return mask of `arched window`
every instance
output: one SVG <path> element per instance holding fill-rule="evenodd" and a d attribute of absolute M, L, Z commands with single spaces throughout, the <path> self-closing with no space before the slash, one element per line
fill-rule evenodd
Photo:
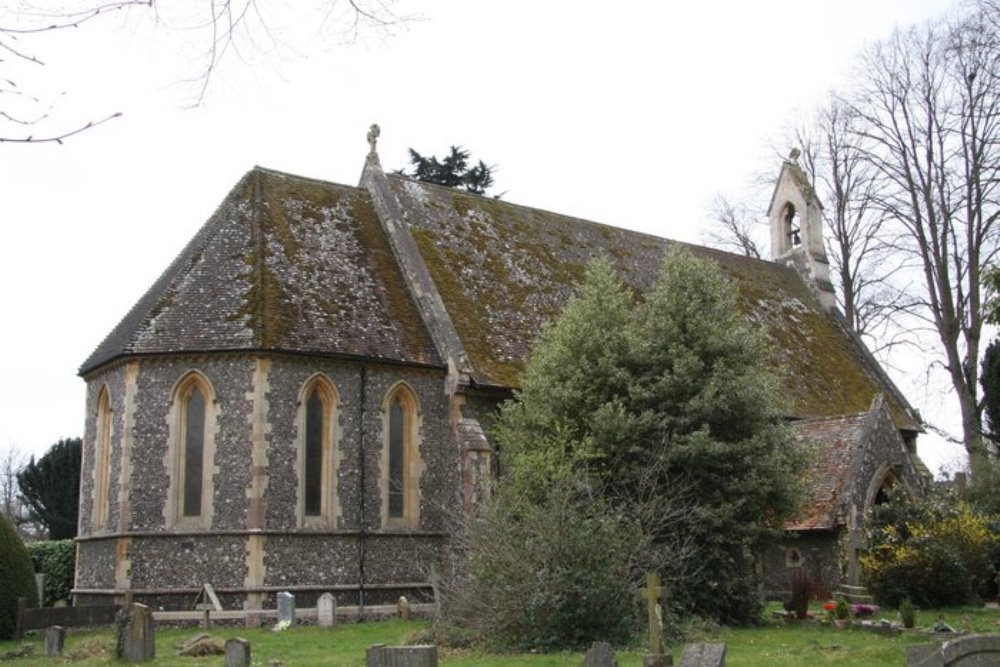
<path fill-rule="evenodd" d="M 205 397 L 198 383 L 192 383 L 182 400 L 182 416 L 184 423 L 183 431 L 182 457 L 183 463 L 181 467 L 182 479 L 181 486 L 183 490 L 181 515 L 185 517 L 201 516 L 202 510 L 202 503 L 205 439 Z"/>
<path fill-rule="evenodd" d="M 297 509 L 300 524 L 330 526 L 336 514 L 335 474 L 336 466 L 336 419 L 338 400 L 335 388 L 324 376 L 318 375 L 308 381 L 300 394 L 299 429 L 297 467 L 299 482 Z"/>
<path fill-rule="evenodd" d="M 419 523 L 419 482 L 423 467 L 419 455 L 419 408 L 415 395 L 405 383 L 399 383 L 388 392 L 383 406 L 384 422 L 383 454 L 382 458 L 383 526 L 416 528 Z"/>
<path fill-rule="evenodd" d="M 213 510 L 213 482 L 215 443 L 216 404 L 211 386 L 205 377 L 199 373 L 191 372 L 175 387 L 172 404 L 171 435 L 168 445 L 169 455 L 173 462 L 170 501 L 168 508 L 169 517 L 175 524 L 206 527 L 210 527 Z"/>
<path fill-rule="evenodd" d="M 110 457 L 112 418 L 112 412 L 108 388 L 104 386 L 101 390 L 98 399 L 95 420 L 95 434 L 93 463 L 92 528 L 96 530 L 105 527 L 108 519 L 109 509 Z"/>

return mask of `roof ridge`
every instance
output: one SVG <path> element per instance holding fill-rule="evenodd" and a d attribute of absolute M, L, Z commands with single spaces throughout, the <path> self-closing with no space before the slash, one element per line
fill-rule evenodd
<path fill-rule="evenodd" d="M 482 200 L 498 202 L 506 206 L 526 211 L 530 211 L 609 229 L 630 234 L 649 239 L 682 246 L 702 252 L 707 252 L 734 257 L 748 261 L 795 272 L 792 268 L 783 263 L 759 257 L 754 257 L 726 250 L 675 239 L 617 225 L 571 215 L 534 206 L 499 199 L 433 183 L 423 182 L 400 173 L 385 173 L 387 178 L 413 183 L 421 187 L 426 187 L 450 194 L 456 194 Z"/>

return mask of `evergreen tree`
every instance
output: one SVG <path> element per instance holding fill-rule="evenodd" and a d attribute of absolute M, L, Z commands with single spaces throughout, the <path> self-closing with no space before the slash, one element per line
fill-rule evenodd
<path fill-rule="evenodd" d="M 27 551 L 18 534 L 7 518 L 0 514 L 0 640 L 10 639 L 14 632 L 16 621 L 17 600 L 21 597 L 27 598 L 28 606 L 35 606 L 37 599 L 33 568 Z"/>
<path fill-rule="evenodd" d="M 76 537 L 77 529 L 82 443 L 80 438 L 58 440 L 37 463 L 33 457 L 17 477 L 21 494 L 29 509 L 30 517 L 47 528 L 51 541 Z"/>
<path fill-rule="evenodd" d="M 448 155 L 439 161 L 436 156 L 425 157 L 413 149 L 409 148 L 412 172 L 408 173 L 402 171 L 398 172 L 422 182 L 432 183 L 452 188 L 458 188 L 474 194 L 483 195 L 493 184 L 493 167 L 486 165 L 481 159 L 477 164 L 469 166 L 469 152 L 458 146 L 452 145 Z"/>
<path fill-rule="evenodd" d="M 981 376 L 980 380 L 983 391 L 984 434 L 987 438 L 995 443 L 1000 442 L 1000 338 L 991 342 L 984 353 L 981 368 Z"/>
<path fill-rule="evenodd" d="M 522 393 L 503 410 L 497 429 L 511 483 L 544 498 L 547 479 L 586 476 L 613 498 L 624 498 L 654 471 L 661 489 L 687 488 L 692 505 L 686 520 L 661 539 L 686 541 L 694 545 L 699 571 L 673 591 L 673 603 L 688 611 L 729 623 L 749 623 L 759 617 L 760 607 L 752 564 L 755 556 L 776 537 L 799 503 L 798 475 L 804 463 L 777 410 L 775 388 L 761 334 L 750 327 L 740 313 L 735 290 L 714 265 L 677 250 L 666 257 L 657 284 L 645 300 L 637 301 L 603 261 L 592 265 L 579 295 L 545 333 L 524 374 Z"/>

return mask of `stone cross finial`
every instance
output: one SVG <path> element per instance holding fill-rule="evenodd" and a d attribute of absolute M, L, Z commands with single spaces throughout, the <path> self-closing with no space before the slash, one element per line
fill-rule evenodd
<path fill-rule="evenodd" d="M 376 164 L 379 164 L 379 158 L 377 152 L 377 142 L 380 135 L 380 128 L 378 124 L 372 124 L 369 129 L 367 136 L 367 140 L 369 144 L 370 148 L 367 158 L 368 162 Z"/>

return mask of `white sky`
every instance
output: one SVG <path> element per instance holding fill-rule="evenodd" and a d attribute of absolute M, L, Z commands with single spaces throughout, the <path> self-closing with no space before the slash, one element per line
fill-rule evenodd
<path fill-rule="evenodd" d="M 312 34 L 315 16 L 286 29 L 274 19 L 281 45 L 248 56 L 249 67 L 233 59 L 218 71 L 202 107 L 185 109 L 192 91 L 177 82 L 198 72 L 192 34 L 174 29 L 181 14 L 115 16 L 29 43 L 47 64 L 18 70 L 18 85 L 46 98 L 66 90 L 52 113 L 52 128 L 68 127 L 120 111 L 124 116 L 57 145 L 0 145 L 0 451 L 12 446 L 40 456 L 55 440 L 84 432 L 84 384 L 75 371 L 193 235 L 241 176 L 254 165 L 355 185 L 364 162 L 368 124 L 381 124 L 380 152 L 384 168 L 406 167 L 407 147 L 438 156 L 455 143 L 497 167 L 496 181 L 506 200 L 686 241 L 701 242 L 709 202 L 716 192 L 738 193 L 770 154 L 769 143 L 797 109 L 811 109 L 847 76 L 853 57 L 865 42 L 885 36 L 895 27 L 941 15 L 951 0 L 778 0 L 657 3 L 652 2 L 403 0 L 396 10 L 424 16 L 387 39 L 326 48 Z M 954 425 L 955 403 L 936 385 L 928 391 L 922 370 L 915 366 L 896 376 L 912 403 L 943 424 Z M 932 470 L 955 459 L 959 451 L 922 437 L 921 454 Z M 280 16 L 300 11 L 277 1 L 257 1 Z"/>

